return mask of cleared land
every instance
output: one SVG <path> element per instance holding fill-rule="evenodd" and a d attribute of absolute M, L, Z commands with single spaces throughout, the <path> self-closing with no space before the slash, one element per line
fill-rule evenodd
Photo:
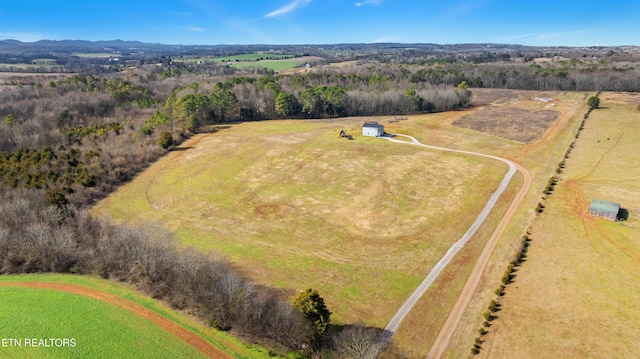
<path fill-rule="evenodd" d="M 276 60 L 293 58 L 293 55 L 272 54 L 266 53 L 255 53 L 251 54 L 244 54 L 232 56 L 215 58 L 211 61 L 222 62 L 232 62 L 236 61 L 245 62 L 249 61 L 270 60 Z"/>
<path fill-rule="evenodd" d="M 532 174 L 532 189 L 525 198 L 522 206 L 516 213 L 497 246 L 481 279 L 480 285 L 456 329 L 449 348 L 445 353 L 445 357 L 458 358 L 467 356 L 483 320 L 481 313 L 485 311 L 513 254 L 514 249 L 535 214 L 533 210 L 540 198 L 541 191 L 572 139 L 574 131 L 586 110 L 585 103 L 587 93 L 567 92 L 552 92 L 550 96 L 558 99 L 556 110 L 562 112 L 557 120 L 548 127 L 542 136 L 536 140 L 526 144 L 453 126 L 452 121 L 481 109 L 481 105 L 468 110 L 437 114 L 417 117 L 415 122 L 403 121 L 387 125 L 387 127 L 403 126 L 403 130 L 426 143 L 492 154 L 512 160 L 523 165 Z M 518 190 L 522 184 L 522 177 L 517 177 L 499 202 L 487 223 L 467 246 L 459 254 L 409 314 L 396 336 L 400 345 L 412 358 L 425 358 L 468 276 L 479 254 Z M 533 94 L 529 91 L 518 91 L 500 90 L 495 94 L 487 89 L 474 89 L 474 100 L 483 97 L 490 99 L 483 104 L 510 102 L 515 106 L 534 109 L 543 109 L 546 104 L 528 100 Z M 526 130 L 527 123 L 522 123 L 522 127 Z"/>
<path fill-rule="evenodd" d="M 227 358 L 223 352 L 248 358 L 265 358 L 269 356 L 266 352 L 246 347 L 233 338 L 223 333 L 217 333 L 170 309 L 133 291 L 107 281 L 66 275 L 21 275 L 0 277 L 0 299 L 3 303 L 0 315 L 0 332 L 3 338 L 19 339 L 20 345 L 0 346 L 0 353 L 9 357 L 63 358 L 74 357 L 163 358 L 197 358 L 202 357 Z M 49 338 L 74 339 L 75 346 L 57 347 L 52 344 L 48 347 L 28 345 L 24 338 L 45 339 Z"/>
<path fill-rule="evenodd" d="M 32 73 L 10 72 L 0 72 L 0 85 L 15 85 L 22 84 L 24 85 L 47 81 L 54 81 L 62 79 L 67 77 L 75 75 L 71 73 Z"/>
<path fill-rule="evenodd" d="M 359 135 L 362 118 L 331 121 L 275 121 L 241 124 L 214 134 L 198 136 L 184 145 L 189 149 L 170 154 L 136 179 L 95 207 L 95 212 L 108 214 L 117 219 L 161 221 L 175 231 L 182 244 L 221 252 L 233 259 L 246 274 L 261 282 L 272 284 L 292 293 L 310 286 L 318 289 L 324 295 L 339 321 L 363 320 L 383 327 L 398 307 L 421 281 L 425 274 L 474 220 L 506 171 L 507 165 L 497 167 L 491 160 L 398 145 Z M 356 139 L 350 141 L 337 135 L 343 127 Z M 462 213 L 475 213 L 471 216 L 458 216 Z"/>
<path fill-rule="evenodd" d="M 527 260 L 516 273 L 515 282 L 507 288 L 502 309 L 492 327 L 479 357 L 495 358 L 631 358 L 640 353 L 640 277 L 638 270 L 640 263 L 640 222 L 637 217 L 640 206 L 640 171 L 637 145 L 640 140 L 640 94 L 602 93 L 601 108 L 592 112 L 569 158 L 561 180 L 546 203 L 546 207 L 533 226 Z M 588 217 L 587 212 L 590 201 L 594 198 L 618 202 L 629 211 L 629 221 L 618 223 Z"/>
<path fill-rule="evenodd" d="M 560 112 L 552 110 L 537 110 L 533 111 L 519 108 L 500 107 L 496 106 L 491 106 L 475 112 L 471 115 L 464 116 L 452 123 L 458 126 L 472 129 L 477 131 L 526 143 L 533 141 L 545 132 L 549 125 L 555 121 Z M 522 123 L 527 123 L 525 128 Z"/>
<path fill-rule="evenodd" d="M 322 58 L 313 56 L 295 57 L 291 55 L 261 54 L 245 54 L 233 56 L 217 58 L 209 60 L 210 61 L 220 62 L 236 68 L 261 67 L 273 70 L 278 72 L 283 71 L 290 70 L 309 62 L 322 61 Z M 203 61 L 207 61 L 205 58 Z"/>
<path fill-rule="evenodd" d="M 455 240 L 463 234 L 475 218 L 507 169 L 493 160 L 452 155 L 360 137 L 360 125 L 371 118 L 322 121 L 275 121 L 241 124 L 214 134 L 196 136 L 185 144 L 183 149 L 170 154 L 94 208 L 95 212 L 109 215 L 119 221 L 160 221 L 173 230 L 181 243 L 226 254 L 248 275 L 261 282 L 281 287 L 288 295 L 310 286 L 320 290 L 338 322 L 364 321 L 368 324 L 383 326 Z M 522 164 L 533 174 L 533 188 L 542 188 L 566 149 L 569 129 L 583 113 L 585 93 L 552 93 L 560 100 L 556 108 L 561 114 L 537 140 L 527 144 L 454 126 L 452 122 L 481 108 L 411 117 L 406 121 L 388 122 L 389 118 L 378 118 L 388 132 L 409 134 L 428 144 L 498 155 Z M 408 315 L 396 336 L 400 347 L 414 357 L 424 358 L 484 245 L 521 185 L 523 178 L 517 177 L 501 198 L 487 222 Z M 539 195 L 528 195 L 525 204 L 506 231 L 487 269 L 488 276 L 499 281 L 513 248 L 533 214 Z M 474 299 L 462 320 L 462 328 L 475 327 L 473 331 L 464 331 L 454 336 L 455 343 L 470 347 L 477 332 L 476 322 L 487 303 L 486 294 L 495 289 L 494 283 L 483 278 L 479 300 Z M 528 100 L 530 93 L 512 91 L 513 106 L 542 110 L 546 104 Z M 354 142 L 338 137 L 340 128 L 355 136 Z"/>

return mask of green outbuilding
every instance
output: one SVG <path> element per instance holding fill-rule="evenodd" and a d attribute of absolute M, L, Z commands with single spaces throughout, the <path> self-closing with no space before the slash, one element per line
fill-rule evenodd
<path fill-rule="evenodd" d="M 620 211 L 620 203 L 616 203 L 597 199 L 593 199 L 590 206 L 588 211 L 589 215 L 599 218 L 609 219 L 610 220 L 615 221 L 618 219 L 618 215 Z"/>

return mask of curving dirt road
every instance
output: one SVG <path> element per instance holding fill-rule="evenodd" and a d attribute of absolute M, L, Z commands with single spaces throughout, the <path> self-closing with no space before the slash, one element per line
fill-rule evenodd
<path fill-rule="evenodd" d="M 522 166 L 500 157 L 473 152 L 446 148 L 422 144 L 413 137 L 405 135 L 394 135 L 409 138 L 411 142 L 402 141 L 389 137 L 381 137 L 392 142 L 418 146 L 445 151 L 479 156 L 494 159 L 507 164 L 509 168 L 496 191 L 492 194 L 476 220 L 460 240 L 454 243 L 444 256 L 432 269 L 425 279 L 401 307 L 388 324 L 385 330 L 384 340 L 389 341 L 398 329 L 403 319 L 453 258 L 470 239 L 484 222 L 500 196 L 504 191 L 517 170 L 522 173 L 524 180 L 522 187 L 487 243 L 462 291 L 459 296 L 432 347 L 428 358 L 440 358 L 448 344 L 454 331 L 474 293 L 489 259 L 494 250 L 501 235 L 528 191 L 531 181 L 531 176 Z"/>
<path fill-rule="evenodd" d="M 223 359 L 232 358 L 211 345 L 211 344 L 201 337 L 159 314 L 130 301 L 108 293 L 77 285 L 60 283 L 36 282 L 0 282 L 0 286 L 11 287 L 25 287 L 46 290 L 57 290 L 89 297 L 112 304 L 131 311 L 136 314 L 145 318 L 176 336 L 185 342 L 191 345 L 210 358 Z"/>

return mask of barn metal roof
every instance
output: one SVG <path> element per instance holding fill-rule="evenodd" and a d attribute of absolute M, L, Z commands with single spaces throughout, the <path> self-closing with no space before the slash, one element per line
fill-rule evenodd
<path fill-rule="evenodd" d="M 376 122 L 365 122 L 363 126 L 364 127 L 382 128 L 384 128 L 384 126 Z"/>
<path fill-rule="evenodd" d="M 614 213 L 617 214 L 620 208 L 620 203 L 616 203 L 597 199 L 593 199 L 589 208 L 589 210 L 594 210 Z"/>

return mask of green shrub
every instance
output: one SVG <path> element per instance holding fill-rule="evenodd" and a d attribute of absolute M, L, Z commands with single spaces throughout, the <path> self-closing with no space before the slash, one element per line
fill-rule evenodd
<path fill-rule="evenodd" d="M 172 144 L 173 146 L 173 139 L 170 132 L 166 131 L 163 131 L 160 135 L 158 142 L 159 146 L 164 149 L 168 149 Z"/>

